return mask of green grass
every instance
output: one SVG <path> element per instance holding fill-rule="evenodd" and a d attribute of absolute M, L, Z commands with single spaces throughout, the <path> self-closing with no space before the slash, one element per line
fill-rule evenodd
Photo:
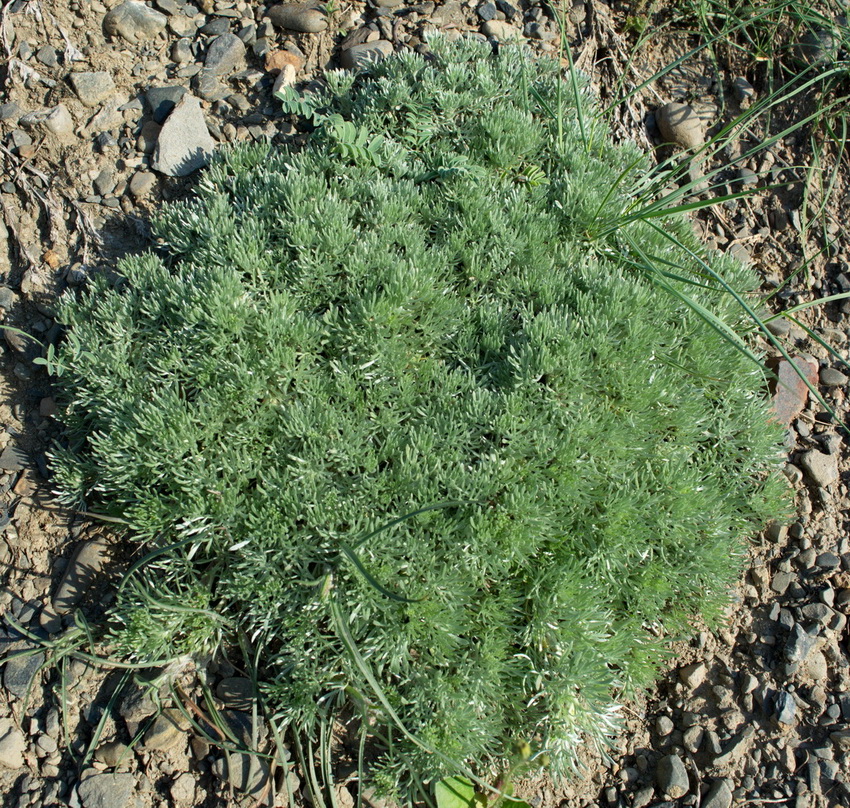
<path fill-rule="evenodd" d="M 64 501 L 121 523 L 147 553 L 128 574 L 111 617 L 109 646 L 132 664 L 211 652 L 241 641 L 275 732 L 292 734 L 317 793 L 328 785 L 327 745 L 335 716 L 361 714 L 372 782 L 410 801 L 436 780 L 461 771 L 484 787 L 517 742 L 524 742 L 559 775 L 571 771 L 582 739 L 604 740 L 617 727 L 617 699 L 652 681 L 671 635 L 686 632 L 692 616 L 718 617 L 740 572 L 746 535 L 787 508 L 779 475 L 781 430 L 768 420 L 764 373 L 753 350 L 754 276 L 732 259 L 705 254 L 680 211 L 630 215 L 646 202 L 647 165 L 633 146 L 613 146 L 581 80 L 565 92 L 556 61 L 534 61 L 520 48 L 434 42 L 436 62 L 401 54 L 359 76 L 331 72 L 328 92 L 310 103 L 318 130 L 303 152 L 244 146 L 227 152 L 204 174 L 193 201 L 168 205 L 157 217 L 158 251 L 122 260 L 117 285 L 97 277 L 87 291 L 63 299 L 64 343 L 50 358 L 68 437 L 52 459 Z"/>

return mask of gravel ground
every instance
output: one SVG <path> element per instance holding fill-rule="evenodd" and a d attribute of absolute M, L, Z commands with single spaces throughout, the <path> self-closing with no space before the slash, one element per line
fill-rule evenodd
<path fill-rule="evenodd" d="M 307 87 L 329 68 L 351 68 L 406 48 L 426 53 L 433 32 L 501 41 L 519 37 L 541 53 L 557 46 L 557 26 L 547 5 L 509 0 L 407 4 L 394 0 L 317 5 L 248 3 L 243 0 L 123 0 L 13 0 L 3 4 L 0 43 L 7 59 L 0 66 L 0 307 L 4 322 L 50 344 L 59 337 L 52 315 L 56 295 L 95 272 L 109 272 L 117 257 L 149 245 L 148 215 L 162 201 L 186 195 L 219 144 L 242 140 L 301 141 L 304 123 L 282 113 L 273 93 L 285 86 Z M 586 771 L 571 783 L 554 785 L 543 779 L 522 783 L 523 793 L 538 806 L 701 806 L 705 808 L 768 804 L 804 808 L 850 805 L 850 664 L 847 626 L 850 598 L 846 438 L 778 357 L 777 415 L 788 425 L 786 474 L 796 493 L 797 515 L 788 526 L 773 525 L 751 544 L 751 566 L 724 628 L 716 635 L 694 626 L 695 639 L 678 641 L 656 690 L 624 708 L 624 728 L 608 759 L 588 750 Z M 0 626 L 0 656 L 31 648 L 36 654 L 6 658 L 0 700 L 0 792 L 8 806 L 214 806 L 288 803 L 282 776 L 247 755 L 224 756 L 193 733 L 168 693 L 156 704 L 157 684 L 102 671 L 77 660 L 42 670 L 42 647 L 5 625 Z M 112 583 L 127 561 L 108 532 L 51 503 L 45 451 L 57 429 L 48 378 L 34 361 L 42 345 L 8 329 L 0 362 L 0 610 L 43 639 L 57 638 L 71 626 L 78 605 L 93 620 L 109 602 Z M 781 308 L 850 289 L 850 259 L 843 224 L 847 175 L 843 168 L 826 203 L 822 234 L 805 231 L 806 209 L 819 204 L 819 190 L 794 169 L 811 158 L 807 137 L 790 136 L 755 157 L 741 159 L 764 134 L 755 125 L 716 157 L 727 192 L 752 187 L 755 195 L 702 212 L 695 223 L 709 243 L 754 265 L 769 292 L 792 278 L 773 300 Z M 668 140 L 683 154 L 761 92 L 755 76 L 719 74 L 705 58 L 695 57 L 633 98 L 613 117 L 616 137 L 633 137 L 649 150 Z M 576 60 L 606 98 L 621 74 L 634 84 L 691 48 L 689 40 L 674 33 L 656 40 L 625 68 L 630 51 L 616 3 L 575 2 L 568 13 Z M 252 732 L 250 683 L 230 663 L 220 659 L 199 670 L 190 665 L 171 673 L 184 704 L 199 703 L 198 678 L 210 681 L 229 727 L 249 739 Z M 846 376 L 819 343 L 798 327 L 779 320 L 772 329 L 846 424 Z M 840 302 L 801 313 L 803 324 L 847 357 L 849 305 Z M 337 799 L 346 808 L 354 803 L 350 766 L 339 760 Z M 298 771 L 287 775 L 297 802 L 304 802 Z M 803 256 L 818 253 L 820 236 L 829 246 L 796 276 Z M 805 112 L 791 107 L 776 112 L 790 122 Z"/>

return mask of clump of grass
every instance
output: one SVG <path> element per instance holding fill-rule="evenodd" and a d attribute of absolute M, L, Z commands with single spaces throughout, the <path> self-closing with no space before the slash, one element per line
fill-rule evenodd
<path fill-rule="evenodd" d="M 209 652 L 236 637 L 252 647 L 267 714 L 276 727 L 326 747 L 334 714 L 360 711 L 374 753 L 372 780 L 408 799 L 422 784 L 461 771 L 484 777 L 516 742 L 528 742 L 559 774 L 570 770 L 583 737 L 602 739 L 616 724 L 616 698 L 650 681 L 665 653 L 665 634 L 685 631 L 692 615 L 718 616 L 739 573 L 745 535 L 784 509 L 783 486 L 775 473 L 782 431 L 769 420 L 762 371 L 743 350 L 754 326 L 739 304 L 755 281 L 734 259 L 705 255 L 684 218 L 624 219 L 646 170 L 635 148 L 610 144 L 582 86 L 564 93 L 556 61 L 534 61 L 520 48 L 435 42 L 433 61 L 401 54 L 358 76 L 331 72 L 326 93 L 313 101 L 318 129 L 303 151 L 244 145 L 222 155 L 202 179 L 194 201 L 166 206 L 155 223 L 162 249 L 121 261 L 119 284 L 97 277 L 85 293 L 63 299 L 64 345 L 48 359 L 57 376 L 68 443 L 53 456 L 63 500 L 119 520 L 150 551 L 146 562 L 135 565 L 113 612 L 114 643 L 133 661 Z"/>

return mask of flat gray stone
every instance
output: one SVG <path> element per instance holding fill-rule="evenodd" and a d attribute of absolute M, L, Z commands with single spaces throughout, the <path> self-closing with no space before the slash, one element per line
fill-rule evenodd
<path fill-rule="evenodd" d="M 220 758 L 213 763 L 213 771 L 216 776 L 228 782 L 232 787 L 241 792 L 252 795 L 258 795 L 265 789 L 269 774 L 269 766 L 265 760 L 253 755 L 232 753 L 225 758 Z"/>
<path fill-rule="evenodd" d="M 135 775 L 128 773 L 107 773 L 93 775 L 82 780 L 77 787 L 78 794 L 84 808 L 131 808 L 136 805 L 133 794 L 135 783 Z"/>
<path fill-rule="evenodd" d="M 110 74 L 104 70 L 96 72 L 86 72 L 72 73 L 69 78 L 72 87 L 81 102 L 88 107 L 95 107 L 110 97 L 115 90 L 115 85 Z"/>
<path fill-rule="evenodd" d="M 848 381 L 848 377 L 843 373 L 833 368 L 824 368 L 820 374 L 820 380 L 823 385 L 827 387 L 837 387 L 846 385 Z"/>
<path fill-rule="evenodd" d="M 796 703 L 792 695 L 786 691 L 780 691 L 775 699 L 774 710 L 774 718 L 777 724 L 781 725 L 790 726 L 794 724 L 796 720 Z"/>
<path fill-rule="evenodd" d="M 322 11 L 308 4 L 289 3 L 275 6 L 270 9 L 267 16 L 275 26 L 302 33 L 317 33 L 323 31 L 327 28 L 327 17 Z"/>
<path fill-rule="evenodd" d="M 178 85 L 152 87 L 148 89 L 145 96 L 145 100 L 153 118 L 158 124 L 162 124 L 173 110 L 176 105 L 187 92 L 186 86 Z"/>
<path fill-rule="evenodd" d="M 208 164 L 216 145 L 208 130 L 198 98 L 187 94 L 178 103 L 165 122 L 159 134 L 154 151 L 152 165 L 153 169 L 168 176 L 181 177 L 188 175 Z"/>
<path fill-rule="evenodd" d="M 165 29 L 168 17 L 137 0 L 125 0 L 106 14 L 103 21 L 103 32 L 110 37 L 120 37 L 132 43 L 136 43 L 150 39 L 156 36 Z"/>
<path fill-rule="evenodd" d="M 223 701 L 225 705 L 234 709 L 247 711 L 251 710 L 255 699 L 253 687 L 251 680 L 245 677 L 229 677 L 220 681 L 216 689 L 216 696 Z"/>
<path fill-rule="evenodd" d="M 503 21 L 497 20 L 491 20 L 483 23 L 480 30 L 486 36 L 497 40 L 501 42 L 505 42 L 524 39 L 522 33 L 518 28 Z"/>
<path fill-rule="evenodd" d="M 9 472 L 17 472 L 22 470 L 30 465 L 28 454 L 13 441 L 10 441 L 0 454 L 0 469 Z"/>
<path fill-rule="evenodd" d="M 3 666 L 3 684 L 6 689 L 19 699 L 25 699 L 28 694 L 32 695 L 35 689 L 34 681 L 45 659 L 45 653 L 41 651 L 25 655 L 18 652 L 36 648 L 30 642 L 22 642 L 13 646 L 9 650 L 9 657 Z"/>

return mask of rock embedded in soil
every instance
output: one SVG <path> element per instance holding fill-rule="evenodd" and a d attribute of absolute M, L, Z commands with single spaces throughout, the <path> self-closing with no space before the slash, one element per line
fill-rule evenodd
<path fill-rule="evenodd" d="M 154 151 L 152 165 L 153 169 L 168 176 L 183 177 L 208 164 L 216 145 L 208 130 L 198 99 L 188 93 L 179 102 L 166 120 L 159 134 Z"/>
<path fill-rule="evenodd" d="M 145 100 L 153 118 L 156 123 L 162 124 L 177 104 L 187 92 L 186 86 L 178 85 L 152 87 L 148 89 L 145 95 Z"/>
<path fill-rule="evenodd" d="M 664 757 L 659 761 L 656 771 L 656 782 L 660 790 L 675 800 L 688 793 L 690 786 L 687 771 L 681 758 L 676 755 L 669 755 Z"/>
<path fill-rule="evenodd" d="M 251 710 L 254 700 L 254 692 L 251 680 L 245 677 L 230 677 L 222 680 L 218 685 L 216 689 L 216 695 L 225 705 L 234 709 L 247 711 Z"/>
<path fill-rule="evenodd" d="M 266 761 L 254 755 L 231 753 L 225 758 L 220 758 L 213 763 L 213 773 L 222 780 L 226 780 L 232 787 L 241 792 L 253 795 L 258 795 L 264 791 L 269 777 L 269 767 Z"/>
<path fill-rule="evenodd" d="M 72 88 L 81 102 L 86 106 L 92 108 L 97 106 L 111 95 L 115 90 L 115 85 L 110 74 L 104 71 L 86 72 L 72 73 L 69 78 Z"/>
<path fill-rule="evenodd" d="M 361 69 L 372 63 L 381 61 L 393 53 L 394 49 L 392 43 L 386 40 L 378 40 L 355 45 L 343 51 L 340 56 L 340 66 L 345 69 Z"/>
<path fill-rule="evenodd" d="M 128 188 L 130 193 L 135 199 L 140 200 L 148 196 L 155 186 L 157 181 L 156 175 L 151 172 L 144 171 L 140 172 L 136 172 L 130 180 Z"/>
<path fill-rule="evenodd" d="M 23 642 L 9 650 L 10 657 L 5 661 L 3 672 L 3 684 L 6 690 L 19 699 L 25 699 L 28 694 L 32 695 L 35 691 L 35 681 L 41 667 L 45 660 L 45 653 L 41 651 L 35 651 L 36 646 L 28 642 Z M 35 653 L 14 656 L 15 653 L 31 650 Z"/>
<path fill-rule="evenodd" d="M 145 748 L 149 750 L 167 751 L 177 745 L 185 736 L 185 731 L 189 725 L 182 713 L 175 709 L 165 709 L 158 716 L 145 734 L 143 742 Z"/>
<path fill-rule="evenodd" d="M 327 28 L 327 16 L 317 8 L 307 4 L 282 4 L 273 7 L 269 10 L 267 16 L 276 26 L 300 33 L 317 33 L 323 31 Z"/>
<path fill-rule="evenodd" d="M 61 578 L 59 585 L 52 599 L 53 610 L 58 614 L 66 614 L 71 611 L 94 581 L 96 575 L 100 572 L 106 557 L 107 544 L 104 538 L 99 537 L 79 543 Z"/>
<path fill-rule="evenodd" d="M 153 38 L 165 29 L 167 19 L 165 15 L 136 0 L 125 0 L 107 13 L 103 21 L 103 32 L 110 37 L 120 37 L 131 43 L 137 43 Z"/>
<path fill-rule="evenodd" d="M 131 808 L 131 799 L 135 785 L 135 775 L 128 773 L 106 773 L 92 775 L 82 780 L 76 788 L 83 808 Z"/>
<path fill-rule="evenodd" d="M 823 488 L 827 488 L 838 480 L 839 476 L 837 461 L 837 456 L 825 454 L 817 450 L 812 449 L 803 453 L 799 459 L 800 464 L 812 482 Z"/>
<path fill-rule="evenodd" d="M 226 75 L 238 67 L 244 64 L 246 51 L 244 43 L 234 34 L 227 32 L 216 37 L 208 48 L 203 67 L 212 74 L 218 76 Z"/>
<path fill-rule="evenodd" d="M 796 711 L 797 705 L 792 694 L 786 691 L 780 691 L 775 698 L 774 707 L 774 721 L 780 726 L 793 726 L 796 722 Z"/>
<path fill-rule="evenodd" d="M 705 663 L 702 662 L 683 667 L 679 671 L 679 679 L 691 689 L 696 689 L 705 681 L 707 673 L 707 668 Z"/>
<path fill-rule="evenodd" d="M 112 768 L 120 764 L 133 758 L 133 753 L 129 751 L 129 747 L 121 741 L 115 740 L 111 740 L 101 745 L 95 752 L 95 759 L 107 766 Z"/>
<path fill-rule="evenodd" d="M 68 140 L 74 136 L 74 121 L 68 109 L 62 104 L 58 104 L 50 110 L 43 120 L 42 123 L 45 129 L 60 140 Z"/>
<path fill-rule="evenodd" d="M 25 765 L 24 754 L 26 750 L 26 740 L 24 735 L 10 719 L 2 718 L 0 722 L 0 766 L 8 769 L 17 770 Z"/>
<path fill-rule="evenodd" d="M 264 67 L 266 71 L 273 74 L 281 72 L 287 66 L 291 65 L 296 71 L 301 69 L 304 65 L 304 59 L 296 53 L 283 49 L 268 52 L 265 58 Z"/>
<path fill-rule="evenodd" d="M 848 377 L 843 373 L 833 368 L 824 368 L 820 374 L 820 380 L 823 385 L 827 387 L 837 387 L 846 385 L 848 381 Z"/>
<path fill-rule="evenodd" d="M 672 102 L 662 106 L 656 110 L 656 122 L 661 133 L 666 142 L 679 145 L 686 149 L 696 149 L 703 145 L 704 141 L 703 124 L 696 112 L 688 105 Z"/>

